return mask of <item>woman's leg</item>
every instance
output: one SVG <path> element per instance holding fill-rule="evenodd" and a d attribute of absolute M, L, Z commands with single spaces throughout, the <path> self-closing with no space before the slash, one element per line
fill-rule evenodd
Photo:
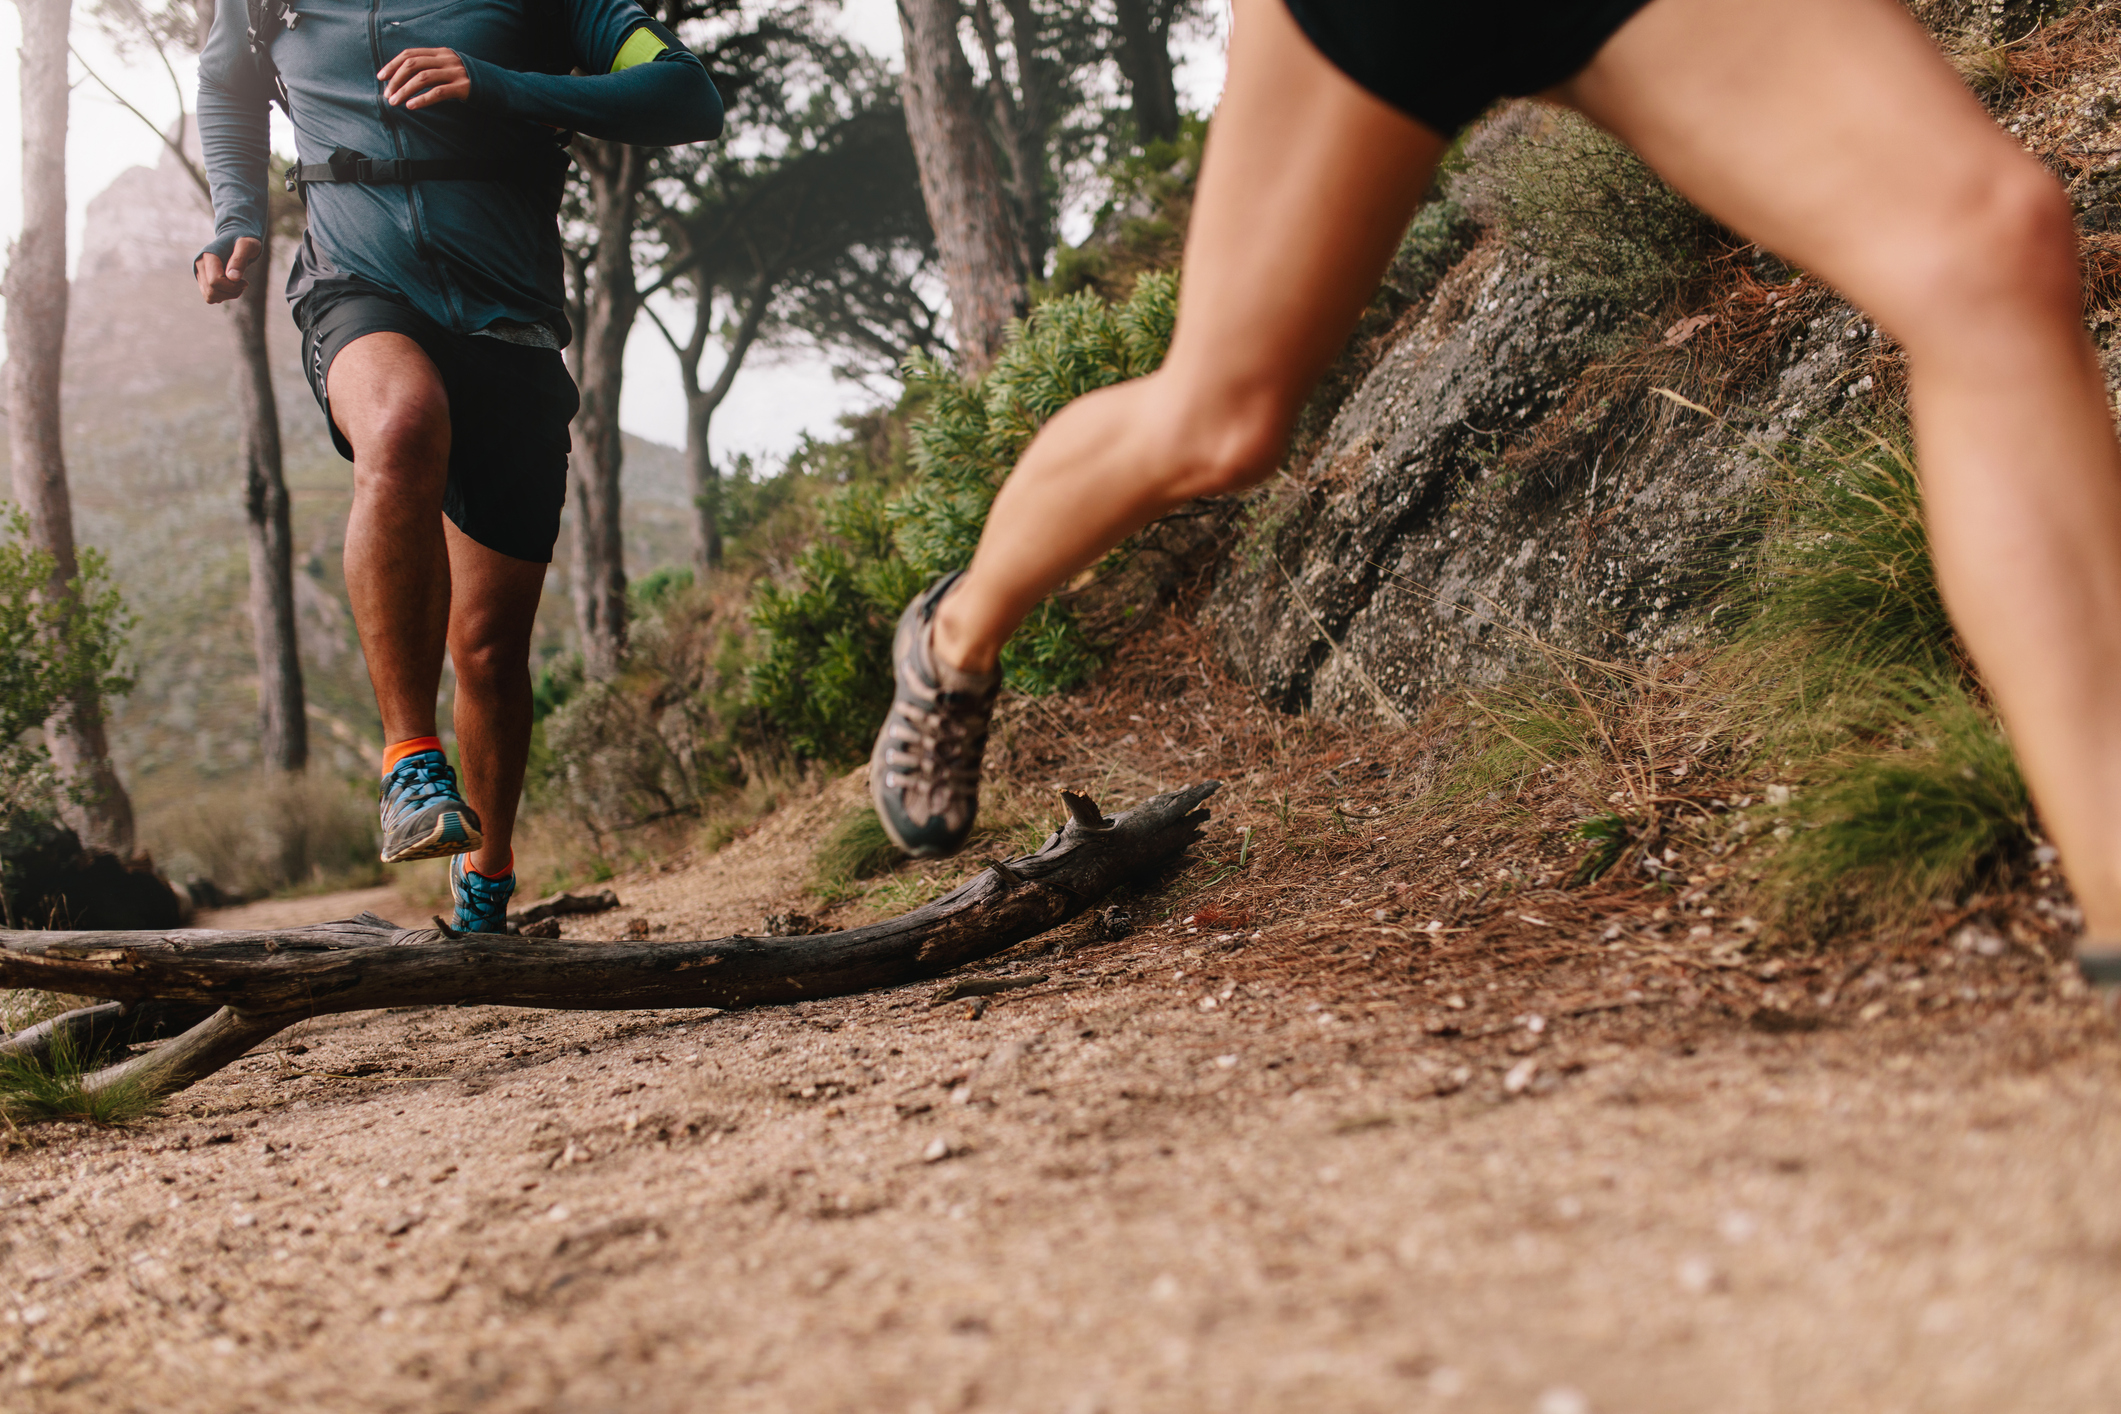
<path fill-rule="evenodd" d="M 1373 293 L 1445 146 L 1444 139 L 1363 91 L 1326 61 L 1296 27 L 1282 0 L 1237 0 L 1225 92 L 1213 119 L 1185 250 L 1180 306 L 1171 350 L 1158 373 L 1078 399 L 1043 427 L 996 499 L 970 570 L 937 610 L 934 649 L 946 664 L 976 673 L 991 669 L 1003 642 L 1043 597 L 1143 525 L 1196 496 L 1245 488 L 1272 473 L 1305 396 L 1340 348 Z"/>
<path fill-rule="evenodd" d="M 1904 345 L 1929 524 L 1944 598 L 1999 707 L 2047 828 L 2060 850 L 2094 937 L 2121 941 L 2121 463 L 2100 370 L 2082 324 L 2075 234 L 2067 200 L 2051 177 L 1991 121 L 1895 0 L 1656 0 L 1616 34 L 1586 71 L 1554 94 L 1626 140 L 1679 190 L 1729 226 L 1830 281 Z"/>

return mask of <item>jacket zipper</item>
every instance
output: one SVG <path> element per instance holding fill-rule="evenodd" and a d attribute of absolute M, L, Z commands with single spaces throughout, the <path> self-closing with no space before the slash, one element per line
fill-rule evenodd
<path fill-rule="evenodd" d="M 416 253 L 432 274 L 438 289 L 460 321 L 461 315 L 454 289 L 433 254 L 426 239 L 422 209 L 415 183 L 402 183 Z M 385 90 L 381 80 L 377 80 L 375 99 L 379 120 L 390 140 L 393 157 L 404 161 L 406 154 L 396 115 L 384 100 Z M 368 22 L 372 62 L 377 72 L 383 67 L 378 21 L 381 0 L 370 0 Z"/>

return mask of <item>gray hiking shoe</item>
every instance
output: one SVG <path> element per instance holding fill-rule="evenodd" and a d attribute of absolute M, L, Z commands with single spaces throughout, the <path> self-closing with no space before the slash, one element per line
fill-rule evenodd
<path fill-rule="evenodd" d="M 870 780 L 873 803 L 887 834 L 908 856 L 933 857 L 952 854 L 964 844 L 976 817 L 980 765 L 1000 678 L 999 672 L 976 676 L 957 672 L 935 661 L 930 647 L 935 608 L 963 571 L 941 577 L 907 607 L 898 624 L 892 651 L 897 693 L 872 753 Z"/>
<path fill-rule="evenodd" d="M 476 849 L 483 843 L 478 818 L 461 797 L 454 771 L 441 751 L 427 750 L 404 757 L 382 781 L 380 806 L 383 841 L 380 859 L 387 864 L 450 856 Z"/>

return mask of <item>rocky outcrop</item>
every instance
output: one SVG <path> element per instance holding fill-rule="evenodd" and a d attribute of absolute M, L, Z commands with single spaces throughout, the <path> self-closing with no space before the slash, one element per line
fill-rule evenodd
<path fill-rule="evenodd" d="M 1749 386 L 1730 390 L 1717 417 L 1656 392 L 1657 358 L 1719 316 L 1625 338 L 1615 311 L 1565 297 L 1543 262 L 1490 238 L 1458 264 L 1344 404 L 1309 467 L 1262 490 L 1248 508 L 1248 527 L 1204 608 L 1226 659 L 1280 708 L 1410 715 L 1451 692 L 1494 683 L 1538 664 L 1542 643 L 1584 654 L 1639 660 L 1699 642 L 1719 612 L 1723 589 L 1756 531 L 1748 513 L 1779 445 L 1821 416 L 1874 395 L 1862 369 L 1881 349 L 1867 322 L 1811 289 L 1808 318 L 1791 320 Z M 1795 305 L 1804 282 L 1790 279 L 1783 299 Z"/>

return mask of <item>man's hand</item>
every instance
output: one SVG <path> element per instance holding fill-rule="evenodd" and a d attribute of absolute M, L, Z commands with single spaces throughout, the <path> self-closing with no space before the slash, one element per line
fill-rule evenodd
<path fill-rule="evenodd" d="M 376 76 L 386 84 L 386 102 L 394 106 L 402 103 L 409 111 L 449 100 L 468 100 L 471 90 L 468 73 L 460 57 L 449 48 L 417 48 L 404 51 L 390 61 Z"/>
<path fill-rule="evenodd" d="M 221 257 L 213 252 L 204 253 L 195 261 L 195 276 L 206 302 L 211 305 L 239 299 L 247 290 L 247 270 L 263 251 L 260 241 L 252 237 L 238 237 L 225 267 Z"/>

